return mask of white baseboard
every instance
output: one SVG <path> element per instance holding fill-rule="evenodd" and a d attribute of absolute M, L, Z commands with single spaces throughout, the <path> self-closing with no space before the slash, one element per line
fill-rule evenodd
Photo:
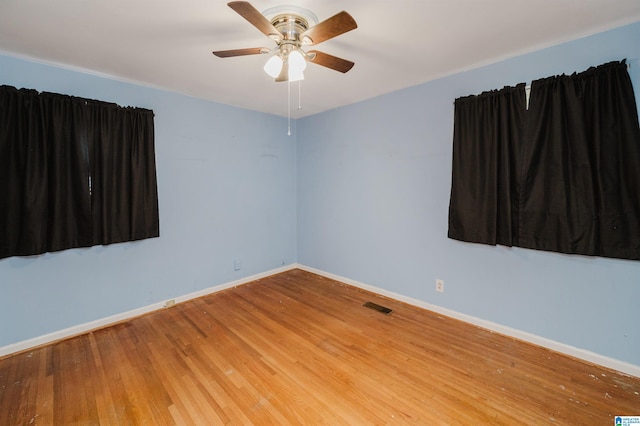
<path fill-rule="evenodd" d="M 139 316 L 154 311 L 165 308 L 167 301 L 163 301 L 132 310 L 86 323 L 74 326 L 30 339 L 5 346 L 0 347 L 0 358 L 12 354 L 26 351 L 33 348 L 57 341 L 82 334 Z M 171 299 L 177 304 L 193 299 L 250 282 L 258 279 L 263 278 L 292 269 L 299 267 L 294 264 L 275 269 L 209 288 Z"/>
<path fill-rule="evenodd" d="M 419 300 L 372 286 L 353 280 L 300 264 L 293 264 L 282 267 L 174 298 L 175 303 L 180 303 L 243 284 L 293 269 L 300 269 L 360 288 L 456 319 L 514 338 L 534 344 L 633 376 L 640 377 L 640 366 L 632 364 L 538 336 L 533 334 L 464 314 Z M 164 308 L 167 301 L 163 301 L 122 313 L 75 326 L 37 337 L 5 346 L 0 348 L 0 357 L 24 351 L 63 339 L 82 334 Z"/>
<path fill-rule="evenodd" d="M 547 348 L 560 353 L 584 360 L 588 362 L 606 367 L 631 376 L 640 377 L 640 366 L 632 364 L 558 342 L 526 332 L 461 313 L 445 308 L 430 304 L 426 302 L 382 289 L 310 267 L 298 264 L 297 268 L 348 284 L 369 291 L 453 318 L 472 324 L 491 331 Z"/>

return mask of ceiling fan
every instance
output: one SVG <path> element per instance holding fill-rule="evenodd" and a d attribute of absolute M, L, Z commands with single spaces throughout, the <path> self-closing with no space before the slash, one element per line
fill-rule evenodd
<path fill-rule="evenodd" d="M 264 70 L 277 82 L 302 80 L 307 61 L 344 73 L 348 72 L 354 65 L 354 62 L 315 50 L 307 51 L 303 50 L 302 46 L 313 46 L 357 28 L 356 22 L 347 12 L 343 11 L 319 23 L 314 14 L 307 10 L 293 6 L 282 6 L 269 9 L 262 14 L 247 1 L 232 1 L 227 5 L 263 33 L 276 42 L 276 46 L 272 49 L 264 47 L 237 49 L 211 52 L 216 56 L 222 58 L 249 55 L 274 53 L 265 65 Z"/>

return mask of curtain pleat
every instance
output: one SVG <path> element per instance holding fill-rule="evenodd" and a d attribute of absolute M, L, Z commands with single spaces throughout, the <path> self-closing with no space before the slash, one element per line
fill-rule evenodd
<path fill-rule="evenodd" d="M 0 240 L 0 258 L 14 254 L 25 255 L 35 251 L 46 250 L 48 220 L 46 213 L 48 195 L 47 186 L 42 184 L 47 181 L 47 147 L 43 137 L 44 131 L 44 122 L 36 92 L 27 90 L 19 91 L 13 87 L 0 86 L 0 188 L 0 223 L 2 234 Z"/>
<path fill-rule="evenodd" d="M 83 247 L 159 236 L 159 227 L 153 132 L 153 111 L 137 108 L 123 108 L 114 104 L 6 86 L 0 86 L 0 257 L 33 255 L 75 247 Z"/>
<path fill-rule="evenodd" d="M 159 235 L 157 188 L 155 171 L 154 136 L 153 114 L 145 110 L 117 108 L 103 108 L 93 114 L 95 123 L 93 170 L 93 209 L 101 214 L 95 214 L 96 244 L 106 244 L 143 239 Z"/>
<path fill-rule="evenodd" d="M 517 193 L 520 175 L 520 152 L 522 148 L 523 120 L 525 109 L 524 83 L 515 87 L 506 87 L 501 90 L 484 93 L 480 95 L 460 98 L 455 101 L 454 114 L 453 165 L 452 185 L 449 210 L 449 238 L 470 242 L 490 244 L 513 245 L 517 243 L 518 202 Z"/>
<path fill-rule="evenodd" d="M 80 101 L 63 95 L 47 94 L 39 97 L 41 103 L 44 122 L 44 142 L 46 146 L 45 158 L 47 175 L 45 180 L 39 184 L 48 191 L 46 203 L 44 207 L 47 219 L 47 251 L 58 251 L 73 247 L 86 247 L 92 245 L 91 226 L 90 195 L 87 190 L 89 171 L 87 156 L 87 137 L 85 125 L 83 106 Z M 29 187 L 26 191 L 33 191 L 35 188 Z"/>
<path fill-rule="evenodd" d="M 523 156 L 524 175 L 521 196 L 521 246 L 530 248 L 568 253 L 640 260 L 640 133 L 635 99 L 625 61 L 605 64 L 571 76 L 562 75 L 532 82 L 527 147 Z"/>

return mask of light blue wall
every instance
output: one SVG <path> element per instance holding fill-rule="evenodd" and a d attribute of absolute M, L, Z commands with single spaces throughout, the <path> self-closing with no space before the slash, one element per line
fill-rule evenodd
<path fill-rule="evenodd" d="M 640 94 L 640 27 L 639 23 L 459 74 L 356 104 L 299 120 L 298 173 L 298 261 L 302 264 L 459 312 L 640 366 L 640 262 L 574 256 L 520 249 L 469 244 L 447 239 L 447 221 L 452 159 L 453 101 L 458 97 L 557 74 L 578 71 L 613 60 L 628 59 L 636 93 Z M 434 292 L 437 277 L 445 281 L 445 293 Z"/>
<path fill-rule="evenodd" d="M 276 268 L 296 262 L 444 307 L 640 366 L 640 262 L 600 259 L 462 243 L 446 239 L 448 199 L 450 190 L 453 101 L 457 97 L 564 72 L 579 71 L 607 61 L 628 57 L 636 92 L 640 93 L 640 23 L 463 73 L 297 121 L 298 136 L 287 137 L 285 119 L 13 58 L 0 56 L 0 83 L 93 98 L 155 110 L 156 146 L 160 207 L 161 238 L 31 257 L 0 260 L 0 347 Z M 445 294 L 435 293 L 435 278 L 445 280 Z M 233 259 L 242 258 L 242 271 L 233 271 Z"/>
<path fill-rule="evenodd" d="M 0 84 L 68 94 L 152 109 L 155 113 L 155 136 L 161 232 L 160 238 L 88 249 L 77 249 L 31 257 L 15 257 L 0 260 L 0 347 L 138 308 L 296 262 L 296 138 L 287 136 L 287 124 L 284 118 L 239 109 L 179 95 L 8 57 L 0 55 Z M 235 258 L 241 259 L 242 269 L 234 272 Z"/>

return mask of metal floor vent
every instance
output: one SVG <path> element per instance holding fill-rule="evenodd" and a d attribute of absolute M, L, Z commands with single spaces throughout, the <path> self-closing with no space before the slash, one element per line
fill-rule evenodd
<path fill-rule="evenodd" d="M 367 302 L 363 304 L 363 306 L 377 311 L 383 313 L 387 315 L 391 313 L 392 309 L 382 306 L 372 302 Z"/>

